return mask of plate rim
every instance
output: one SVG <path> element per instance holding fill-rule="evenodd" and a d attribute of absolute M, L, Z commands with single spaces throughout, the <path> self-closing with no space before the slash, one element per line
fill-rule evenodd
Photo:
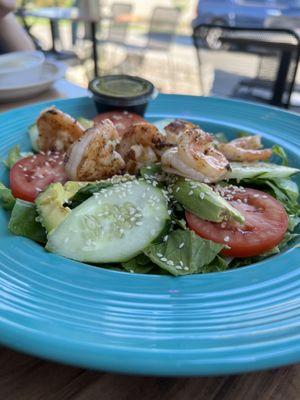
<path fill-rule="evenodd" d="M 243 365 L 243 369 L 237 368 L 235 364 L 230 367 L 226 366 L 221 370 L 215 372 L 203 369 L 198 369 L 194 371 L 189 369 L 182 363 L 176 367 L 173 371 L 168 371 L 161 366 L 159 371 L 155 366 L 149 364 L 147 370 L 147 365 L 143 365 L 143 371 L 139 372 L 142 374 L 173 376 L 183 375 L 187 376 L 198 375 L 206 375 L 223 374 L 252 371 L 257 369 L 247 360 L 243 363 L 241 360 L 239 366 Z M 55 340 L 53 337 L 45 341 L 43 337 L 39 338 L 41 348 L 36 352 L 36 347 L 28 349 L 28 342 L 33 333 L 26 329 L 18 331 L 20 338 L 23 336 L 23 341 L 27 336 L 28 340 L 26 349 L 24 344 L 20 346 L 20 342 L 15 344 L 15 349 L 27 352 L 41 357 L 45 357 L 54 361 L 66 362 L 65 354 L 61 358 L 59 355 L 47 354 L 47 351 L 41 352 L 45 345 L 45 344 L 49 344 Z M 264 361 L 258 369 L 266 369 L 289 364 L 300 360 L 300 343 L 293 349 L 288 352 L 293 354 L 286 355 L 284 360 L 281 353 L 281 362 L 278 358 L 277 364 L 271 357 L 271 362 Z M 212 98 L 214 99 L 228 102 L 249 104 L 260 109 L 263 108 L 269 111 L 286 115 L 285 111 L 275 109 L 269 106 L 261 106 L 251 102 L 243 102 L 236 100 L 230 100 L 222 98 Z M 132 365 L 127 364 L 127 369 L 122 368 L 121 370 L 113 363 L 104 367 L 107 371 L 117 372 L 140 373 L 134 369 Z M 4 336 L 0 337 L 0 342 L 9 346 L 12 347 L 11 339 L 7 335 L 11 334 L 11 330 L 5 330 L 5 325 L 9 327 L 9 322 L 3 323 L 0 317 L 0 325 L 4 330 Z M 70 99 L 64 99 L 58 100 L 54 99 L 54 100 L 21 107 L 21 109 L 31 109 L 35 107 L 43 107 L 51 103 L 59 104 L 61 102 L 68 102 Z M 69 363 L 86 367 L 90 367 L 92 362 L 82 363 L 75 357 L 67 360 Z M 10 113 L 14 113 L 20 109 L 14 109 L 0 114 L 0 121 L 4 113 L 6 117 Z M 85 96 L 79 98 L 80 100 L 89 99 L 91 98 Z M 295 113 L 289 113 L 295 116 L 299 119 L 299 115 Z M 243 270 L 254 268 L 250 266 L 248 267 L 244 267 Z M 227 271 L 223 274 L 229 274 L 235 271 Z M 99 369 L 99 364 L 94 366 Z M 182 97 L 193 97 L 191 96 L 179 96 Z M 168 95 L 159 95 L 163 97 Z M 216 275 L 220 276 L 220 272 Z M 178 278 L 170 278 L 174 280 Z M 67 346 L 67 342 L 63 343 Z M 36 335 L 40 334 L 38 331 Z"/>

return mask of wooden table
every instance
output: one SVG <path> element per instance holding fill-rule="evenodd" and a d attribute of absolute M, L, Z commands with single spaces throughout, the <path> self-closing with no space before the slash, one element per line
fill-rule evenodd
<path fill-rule="evenodd" d="M 131 376 L 92 371 L 58 364 L 21 354 L 0 346 L 0 400 L 7 400 L 141 400 L 280 400 L 300 400 L 300 365 L 262 372 L 232 376 L 201 378 L 160 378 Z M 60 80 L 52 89 L 37 97 L 23 102 L 0 105 L 0 111 L 2 111 L 33 102 L 49 100 L 60 97 L 74 97 L 86 95 L 87 91 L 64 80 Z"/>
<path fill-rule="evenodd" d="M 93 47 L 94 75 L 98 77 L 98 68 L 99 58 L 96 35 L 97 31 L 97 26 L 100 22 L 101 18 L 97 15 L 91 15 L 87 13 L 84 13 L 75 7 L 66 8 L 58 7 L 51 7 L 47 8 L 42 8 L 25 10 L 21 9 L 17 11 L 16 15 L 23 17 L 32 17 L 46 19 L 49 21 L 50 25 L 52 41 L 52 51 L 56 51 L 55 37 L 55 33 L 56 29 L 55 23 L 62 20 L 67 20 L 71 22 L 80 22 L 89 23 L 91 30 L 91 36 Z"/>

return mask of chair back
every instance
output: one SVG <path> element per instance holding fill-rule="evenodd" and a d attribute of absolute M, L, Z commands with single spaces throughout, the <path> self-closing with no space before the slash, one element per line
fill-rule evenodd
<path fill-rule="evenodd" d="M 169 7 L 156 7 L 153 11 L 150 23 L 148 34 L 148 42 L 147 47 L 150 49 L 165 51 L 169 49 L 174 40 L 176 35 L 176 31 L 178 26 L 181 12 L 177 8 Z"/>
<path fill-rule="evenodd" d="M 110 41 L 120 42 L 124 42 L 126 38 L 128 32 L 129 22 L 120 20 L 119 19 L 121 16 L 131 14 L 133 8 L 132 4 L 126 3 L 114 3 L 111 8 L 111 16 L 112 18 L 109 27 L 107 40 Z"/>
<path fill-rule="evenodd" d="M 207 57 L 214 66 L 215 72 L 215 82 L 218 81 L 216 74 L 226 78 L 225 87 L 231 80 L 233 87 L 231 93 L 225 93 L 231 97 L 240 97 L 255 100 L 263 99 L 263 101 L 274 105 L 288 107 L 290 102 L 291 94 L 295 85 L 295 81 L 300 54 L 300 41 L 297 30 L 281 27 L 267 27 L 263 28 L 233 27 L 210 24 L 199 24 L 195 21 L 193 25 L 193 42 L 197 54 L 200 72 L 204 57 Z M 207 36 L 212 28 L 218 33 L 220 46 L 207 50 Z M 282 63 L 284 59 L 288 60 L 288 67 Z M 277 93 L 284 91 L 282 98 Z M 214 91 L 214 94 L 225 94 Z M 280 85 L 284 83 L 284 88 Z"/>

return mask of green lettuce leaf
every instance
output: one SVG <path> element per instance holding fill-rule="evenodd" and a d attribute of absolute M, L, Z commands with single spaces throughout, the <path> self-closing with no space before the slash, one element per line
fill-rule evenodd
<path fill-rule="evenodd" d="M 22 158 L 21 154 L 20 147 L 18 144 L 11 149 L 5 162 L 5 165 L 10 169 L 16 162 Z"/>
<path fill-rule="evenodd" d="M 122 266 L 127 272 L 134 273 L 146 274 L 150 272 L 156 266 L 146 255 L 142 254 L 141 254 L 130 260 L 126 262 L 122 263 Z"/>
<path fill-rule="evenodd" d="M 130 175 L 125 175 L 121 176 L 114 176 L 113 178 L 94 182 L 88 184 L 77 191 L 74 196 L 70 198 L 68 202 L 68 206 L 72 209 L 76 207 L 92 196 L 93 194 L 98 192 L 117 183 L 124 182 L 135 179 L 135 177 Z"/>
<path fill-rule="evenodd" d="M 15 204 L 15 200 L 16 201 L 10 189 L 8 189 L 5 185 L 0 182 L 0 206 L 9 211 L 11 211 L 13 208 Z"/>
<path fill-rule="evenodd" d="M 37 219 L 38 215 L 37 213 L 35 204 L 21 200 L 17 199 L 15 204 L 12 210 L 12 212 L 8 227 L 11 233 L 19 236 L 23 236 L 40 243 L 46 243 L 47 239 L 45 230 Z"/>
<path fill-rule="evenodd" d="M 274 145 L 272 148 L 272 151 L 274 155 L 278 156 L 281 160 L 282 165 L 287 166 L 288 166 L 288 157 L 285 151 L 282 147 L 278 145 Z"/>
<path fill-rule="evenodd" d="M 31 152 L 22 152 L 20 151 L 20 147 L 19 145 L 15 145 L 10 151 L 6 160 L 4 163 L 5 164 L 7 168 L 11 169 L 14 164 L 21 159 L 29 156 L 34 154 Z"/>
<path fill-rule="evenodd" d="M 161 268 L 176 276 L 181 275 L 185 275 L 205 272 L 208 267 L 216 257 L 220 251 L 225 246 L 201 238 L 193 232 L 189 230 L 177 230 L 170 233 L 166 241 L 162 243 L 151 245 L 144 250 L 144 253 L 156 264 Z M 217 260 L 214 268 L 212 264 L 209 269 L 219 270 L 221 261 Z"/>
<path fill-rule="evenodd" d="M 229 263 L 224 259 L 218 255 L 211 263 L 206 266 L 203 266 L 201 272 L 203 273 L 218 272 L 225 271 L 228 267 Z"/>

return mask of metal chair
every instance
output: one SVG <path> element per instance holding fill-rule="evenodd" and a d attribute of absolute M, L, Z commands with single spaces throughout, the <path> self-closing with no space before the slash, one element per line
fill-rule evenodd
<path fill-rule="evenodd" d="M 122 16 L 126 16 L 131 14 L 133 8 L 132 4 L 122 3 L 114 3 L 111 8 L 111 20 L 109 25 L 107 37 L 105 39 L 105 43 L 110 43 L 122 45 L 125 44 L 127 38 L 128 30 L 130 23 L 127 19 L 122 20 Z"/>
<path fill-rule="evenodd" d="M 233 86 L 233 90 L 229 94 L 230 97 L 240 97 L 269 103 L 278 106 L 289 108 L 291 96 L 294 88 L 300 53 L 300 41 L 297 33 L 291 29 L 279 28 L 250 28 L 221 26 L 220 43 L 226 44 L 226 48 L 210 50 L 204 50 L 205 44 L 205 38 L 208 29 L 220 29 L 220 26 L 212 24 L 194 24 L 193 29 L 193 41 L 196 49 L 200 71 L 200 79 L 202 79 L 201 72 L 202 61 L 205 54 L 211 58 L 213 54 L 218 55 L 220 63 L 230 65 L 230 63 L 226 63 L 226 58 L 230 56 L 234 59 L 236 64 L 231 64 L 234 68 L 234 74 L 238 79 Z M 246 57 L 250 58 L 253 63 L 252 69 L 242 63 L 242 54 Z M 229 75 L 231 71 L 224 69 L 230 79 Z M 222 64 L 219 70 L 224 71 Z M 248 77 L 247 74 L 252 76 Z"/>
<path fill-rule="evenodd" d="M 150 20 L 148 32 L 146 34 L 146 44 L 143 46 L 134 45 L 130 44 L 126 44 L 127 55 L 123 64 L 124 69 L 133 73 L 143 73 L 139 70 L 143 68 L 146 56 L 151 51 L 158 53 L 167 59 L 167 66 L 169 74 L 173 74 L 174 70 L 172 60 L 170 56 L 170 49 L 176 37 L 176 33 L 180 18 L 181 12 L 179 9 L 171 7 L 155 7 Z"/>

